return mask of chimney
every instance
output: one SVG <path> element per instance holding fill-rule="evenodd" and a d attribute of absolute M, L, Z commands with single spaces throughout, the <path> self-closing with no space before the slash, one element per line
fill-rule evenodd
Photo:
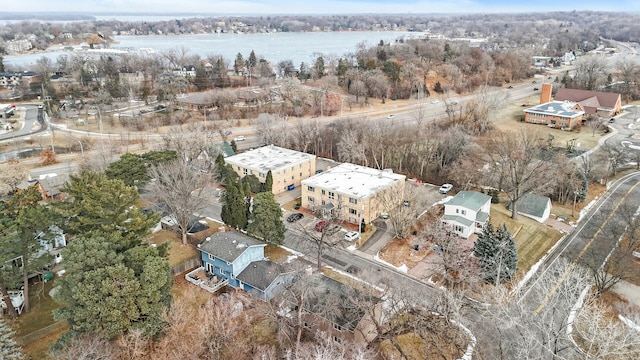
<path fill-rule="evenodd" d="M 543 83 L 540 98 L 540 104 L 542 104 L 547 103 L 552 101 L 552 91 L 553 87 L 551 83 Z"/>

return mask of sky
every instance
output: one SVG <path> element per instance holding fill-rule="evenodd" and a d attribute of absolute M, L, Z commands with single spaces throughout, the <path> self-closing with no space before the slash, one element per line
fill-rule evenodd
<path fill-rule="evenodd" d="M 134 0 L 8 0 L 0 8 L 0 12 L 86 12 L 95 15 L 99 12 L 144 13 L 197 13 L 220 14 L 329 14 L 380 13 L 406 14 L 459 13 L 536 12 L 581 10 L 635 12 L 640 12 L 640 0 L 601 1 L 585 0 L 531 0 L 526 1 L 510 0 L 351 0 L 326 0 L 320 1 L 300 0 Z"/>

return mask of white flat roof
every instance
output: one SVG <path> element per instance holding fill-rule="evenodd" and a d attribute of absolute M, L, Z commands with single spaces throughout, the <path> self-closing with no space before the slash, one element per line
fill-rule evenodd
<path fill-rule="evenodd" d="M 375 194 L 382 189 L 389 187 L 397 181 L 404 181 L 406 176 L 383 170 L 379 170 L 367 167 L 347 163 L 343 163 L 335 167 L 316 175 L 302 181 L 302 185 L 316 187 L 333 191 L 353 197 L 358 198 L 366 198 Z"/>
<path fill-rule="evenodd" d="M 315 155 L 305 153 L 279 147 L 272 145 L 262 147 L 225 158 L 225 162 L 230 164 L 265 173 L 269 171 L 275 172 L 279 169 L 284 168 L 306 161 L 315 159 Z"/>
<path fill-rule="evenodd" d="M 524 110 L 524 112 L 534 113 L 538 114 L 547 115 L 553 115 L 562 117 L 567 118 L 573 118 L 578 116 L 584 114 L 584 111 L 572 109 L 576 102 L 551 101 L 551 102 L 540 104 L 529 108 Z"/>

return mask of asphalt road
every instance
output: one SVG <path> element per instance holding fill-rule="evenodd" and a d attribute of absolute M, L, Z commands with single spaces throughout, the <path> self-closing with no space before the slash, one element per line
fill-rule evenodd
<path fill-rule="evenodd" d="M 28 136 L 47 130 L 43 115 L 43 110 L 38 108 L 37 104 L 20 104 L 19 108 L 24 106 L 25 110 L 24 126 L 20 129 L 10 133 L 0 134 L 0 141 L 4 140 L 8 140 L 24 136 Z M 40 123 L 40 129 L 33 130 L 36 123 Z"/>

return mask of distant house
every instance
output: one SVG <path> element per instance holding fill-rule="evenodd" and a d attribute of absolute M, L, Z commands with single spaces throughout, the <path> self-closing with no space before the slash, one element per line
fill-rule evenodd
<path fill-rule="evenodd" d="M 538 194 L 528 193 L 521 197 L 518 201 L 517 206 L 518 214 L 531 218 L 541 223 L 542 223 L 548 219 L 550 214 L 551 208 L 551 201 L 549 197 L 537 195 Z"/>
<path fill-rule="evenodd" d="M 554 99 L 555 101 L 568 102 L 573 102 L 578 103 L 583 111 L 588 115 L 599 115 L 605 117 L 613 116 L 621 112 L 621 96 L 619 93 L 605 92 L 564 88 L 559 88 L 556 93 Z"/>
<path fill-rule="evenodd" d="M 199 245 L 204 269 L 207 273 L 227 281 L 229 286 L 253 293 L 263 300 L 269 300 L 278 293 L 281 289 L 292 281 L 294 274 L 285 272 L 279 265 L 265 259 L 264 250 L 266 244 L 248 236 L 235 232 L 218 232 L 213 234 L 205 241 Z"/>
<path fill-rule="evenodd" d="M 187 65 L 175 70 L 174 68 L 173 73 L 175 74 L 184 77 L 195 77 L 196 73 L 196 67 L 193 65 Z"/>
<path fill-rule="evenodd" d="M 305 328 L 313 332 L 322 332 L 328 334 L 335 343 L 347 342 L 366 345 L 375 339 L 377 332 L 375 324 L 380 323 L 382 316 L 381 299 L 363 293 L 348 285 L 328 277 L 321 273 L 315 273 L 304 280 L 312 290 L 308 292 L 303 307 L 304 312 L 303 317 Z M 367 307 L 360 303 L 353 303 L 359 298 L 366 298 Z M 333 304 L 330 311 L 326 311 L 328 303 Z M 329 296 L 336 297 L 328 302 L 326 301 Z M 341 305 L 335 305 L 331 301 L 335 301 Z"/>
<path fill-rule="evenodd" d="M 485 194 L 473 191 L 461 191 L 454 197 L 444 204 L 445 210 L 443 221 L 445 224 L 449 225 L 453 232 L 462 237 L 466 238 L 470 237 L 473 233 L 477 233 L 481 231 L 483 227 L 489 219 L 490 211 L 491 197 Z"/>

